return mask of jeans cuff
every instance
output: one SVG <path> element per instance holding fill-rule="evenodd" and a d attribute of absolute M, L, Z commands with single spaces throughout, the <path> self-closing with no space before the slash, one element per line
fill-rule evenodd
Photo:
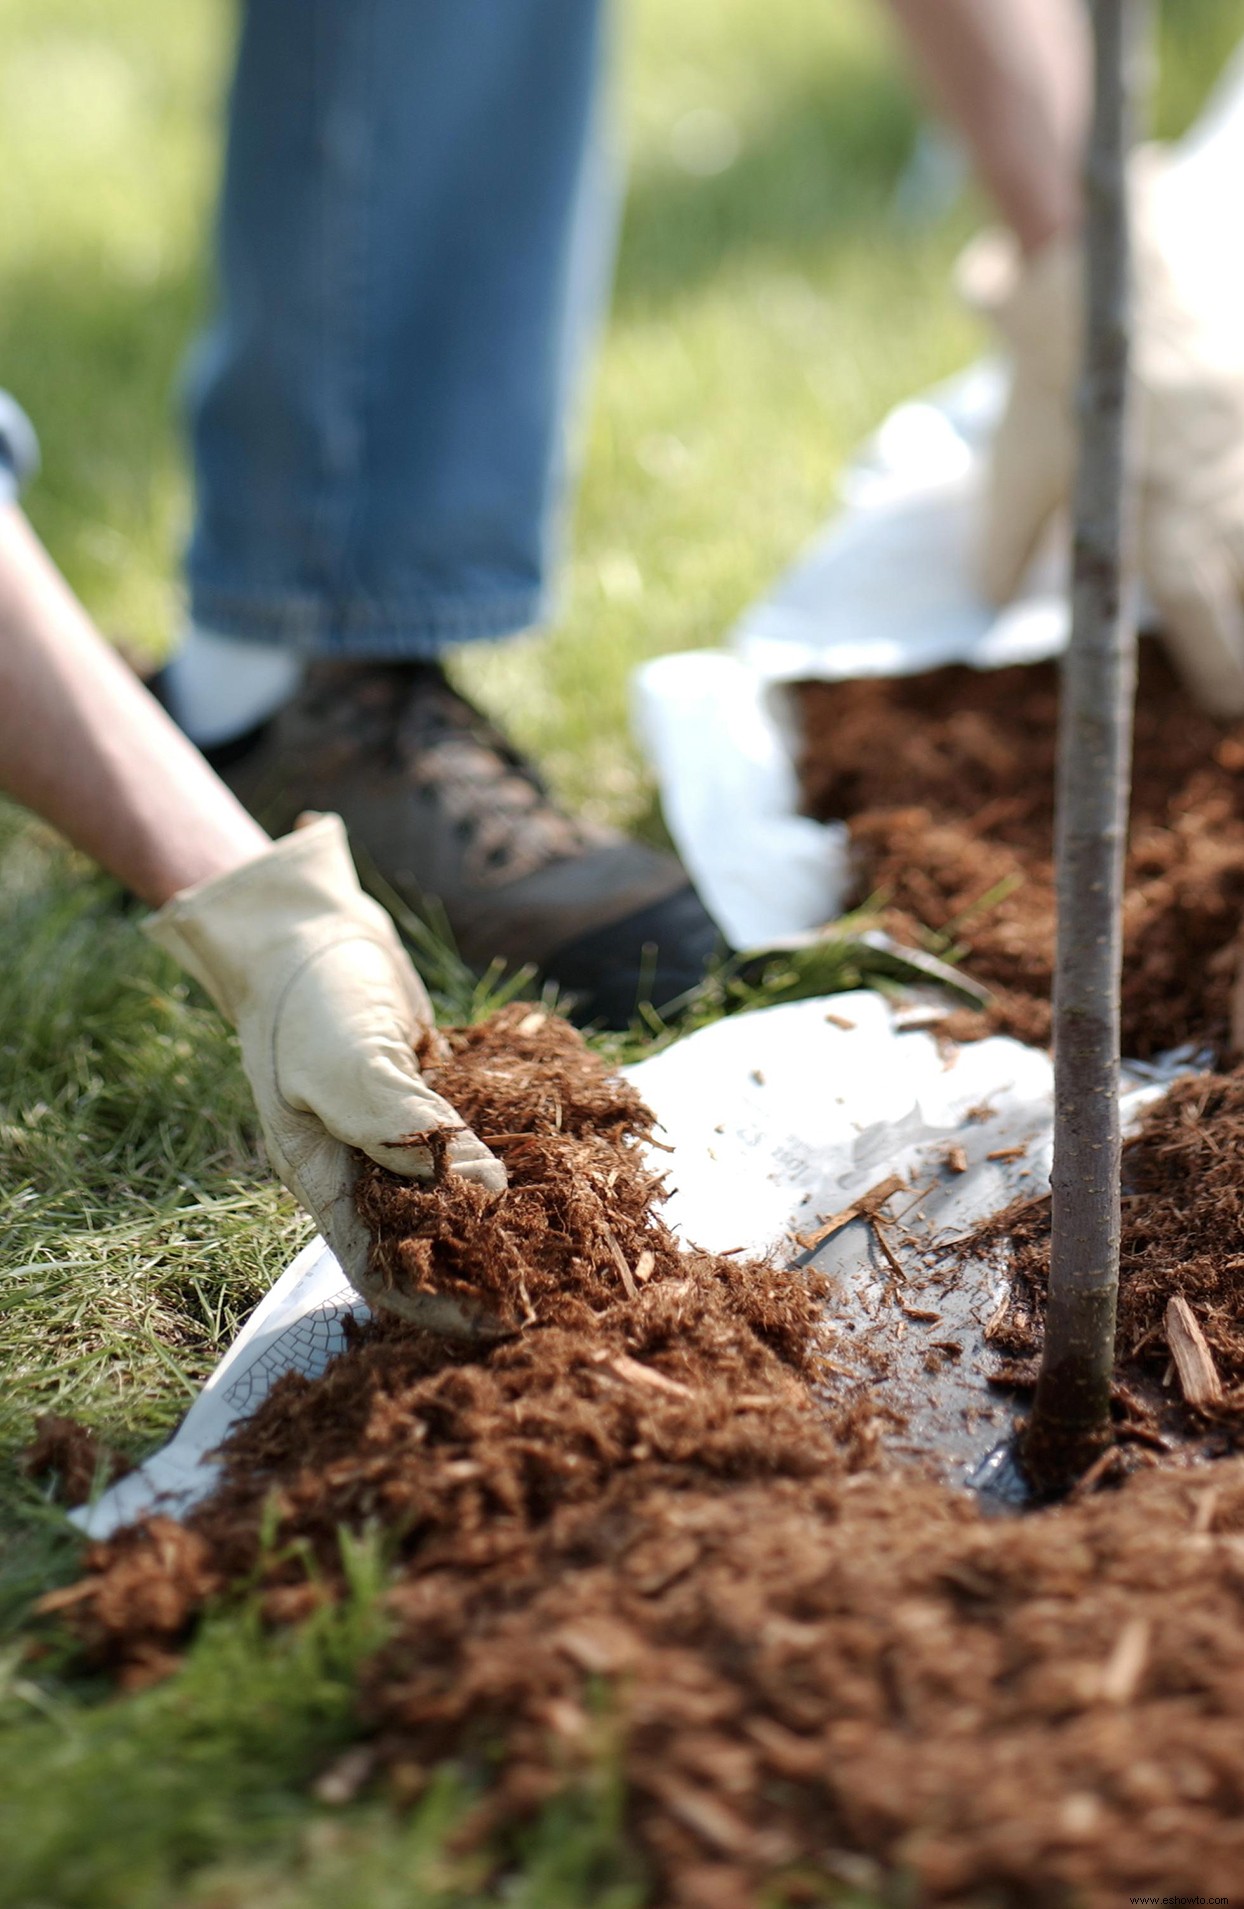
<path fill-rule="evenodd" d="M 474 597 L 422 598 L 406 603 L 366 599 L 340 602 L 290 593 L 255 595 L 191 583 L 190 621 L 221 636 L 280 644 L 307 658 L 351 658 L 374 661 L 429 660 L 456 644 L 500 639 L 528 629 L 547 618 L 547 595 L 539 589 Z"/>

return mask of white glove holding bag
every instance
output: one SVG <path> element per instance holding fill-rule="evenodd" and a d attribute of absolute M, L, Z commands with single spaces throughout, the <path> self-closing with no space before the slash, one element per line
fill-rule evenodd
<path fill-rule="evenodd" d="M 1222 719 L 1244 714 L 1244 270 L 1232 234 L 1195 205 L 1196 180 L 1154 146 L 1133 155 L 1130 180 L 1135 300 L 1133 324 L 1134 434 L 1139 567 L 1173 663 L 1203 708 Z M 1083 337 L 1083 253 L 1077 241 L 1057 240 L 1026 261 L 1009 234 L 989 231 L 970 244 L 959 264 L 959 282 L 966 299 L 993 320 L 1014 354 L 1014 377 L 1008 405 L 992 447 L 979 573 L 986 596 L 999 605 L 1012 600 L 1052 517 L 1070 503 L 1077 453 L 1075 406 Z"/>
<path fill-rule="evenodd" d="M 388 916 L 359 886 L 340 818 L 326 814 L 284 838 L 256 859 L 177 895 L 146 923 L 147 932 L 196 978 L 237 1031 L 273 1169 L 313 1217 L 355 1289 L 373 1306 L 388 1308 L 431 1330 L 467 1337 L 488 1331 L 489 1322 L 454 1300 L 384 1288 L 368 1274 L 368 1234 L 355 1210 L 356 1150 L 406 1178 L 429 1178 L 434 1170 L 431 1150 L 416 1139 L 432 1130 L 448 1130 L 447 1166 L 494 1193 L 505 1189 L 505 1167 L 420 1076 L 415 1046 L 434 1026 L 430 1003 Z"/>

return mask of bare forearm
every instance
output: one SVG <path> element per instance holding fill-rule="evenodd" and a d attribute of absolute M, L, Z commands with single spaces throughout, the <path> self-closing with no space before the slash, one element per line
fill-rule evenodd
<path fill-rule="evenodd" d="M 96 632 L 16 508 L 0 508 L 0 788 L 45 818 L 151 905 L 262 853 L 269 840 Z"/>
<path fill-rule="evenodd" d="M 1027 253 L 1079 225 L 1081 156 L 1087 124 L 1090 83 L 1090 43 L 1082 0 L 888 0 L 933 98 L 967 144 L 979 177 Z"/>

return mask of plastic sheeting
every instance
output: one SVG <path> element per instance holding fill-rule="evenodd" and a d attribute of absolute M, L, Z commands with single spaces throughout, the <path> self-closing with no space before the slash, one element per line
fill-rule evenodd
<path fill-rule="evenodd" d="M 717 1022 L 626 1071 L 658 1116 L 669 1153 L 655 1156 L 671 1187 L 667 1216 L 682 1240 L 709 1250 L 773 1254 L 786 1262 L 800 1253 L 799 1239 L 891 1172 L 925 1185 L 933 1152 L 961 1140 L 974 1168 L 946 1219 L 955 1229 L 1049 1183 L 1053 1074 L 1048 1055 L 1001 1036 L 948 1051 L 918 1024 L 930 1019 L 927 1005 L 898 1010 L 871 991 L 783 1005 Z M 179 1516 L 210 1490 L 217 1473 L 213 1455 L 235 1421 L 253 1411 L 275 1380 L 290 1370 L 316 1377 L 343 1344 L 345 1315 L 367 1316 L 328 1248 L 318 1238 L 301 1251 L 249 1320 L 168 1446 L 73 1517 L 91 1536 L 102 1537 L 156 1508 Z M 1160 1070 L 1140 1070 L 1126 1082 L 1124 1109 L 1128 1115 L 1159 1091 Z M 868 1239 L 854 1236 L 842 1246 L 866 1286 L 873 1275 Z"/>

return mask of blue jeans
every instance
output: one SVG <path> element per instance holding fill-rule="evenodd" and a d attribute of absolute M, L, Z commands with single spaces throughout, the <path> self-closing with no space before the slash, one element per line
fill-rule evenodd
<path fill-rule="evenodd" d="M 420 659 L 462 640 L 501 635 L 533 624 L 543 612 L 565 474 L 567 413 L 578 353 L 612 261 L 615 198 L 599 122 L 603 0 L 247 0 L 232 99 L 219 240 L 219 312 L 192 368 L 192 431 L 198 507 L 188 562 L 192 619 L 222 634 L 284 643 L 307 655 Z"/>
<path fill-rule="evenodd" d="M 39 459 L 38 444 L 32 427 L 24 412 L 7 392 L 0 390 L 0 508 L 15 502 L 22 485 L 37 470 Z"/>

